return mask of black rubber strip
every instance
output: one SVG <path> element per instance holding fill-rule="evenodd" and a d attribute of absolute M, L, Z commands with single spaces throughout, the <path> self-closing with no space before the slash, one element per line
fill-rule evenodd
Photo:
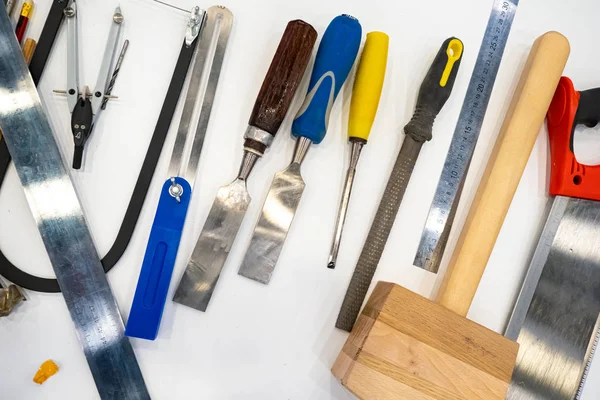
<path fill-rule="evenodd" d="M 129 244 L 140 214 L 160 156 L 185 80 L 191 61 L 197 41 L 195 41 L 193 46 L 187 47 L 184 42 L 153 135 L 130 201 L 118 234 L 111 248 L 102 261 L 105 272 L 110 271 L 122 256 Z M 41 278 L 27 273 L 14 266 L 0 250 L 0 274 L 15 284 L 27 289 L 40 292 L 57 293 L 60 289 L 56 279 Z M 5 165 L 3 149 L 7 146 L 2 142 L 0 149 L 0 169 Z M 6 167 L 0 170 L 0 181 L 4 179 Z"/>

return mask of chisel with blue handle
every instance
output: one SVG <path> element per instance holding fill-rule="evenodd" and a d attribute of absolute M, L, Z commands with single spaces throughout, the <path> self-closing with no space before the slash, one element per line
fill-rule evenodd
<path fill-rule="evenodd" d="M 325 136 L 332 106 L 356 59 L 361 42 L 362 30 L 358 21 L 350 16 L 342 15 L 335 18 L 326 29 L 318 50 L 306 98 L 292 126 L 292 135 L 298 139 L 292 162 L 287 168 L 275 175 L 269 192 L 238 274 L 268 285 L 305 187 L 301 174 L 301 165 L 312 143 L 319 144 Z"/>

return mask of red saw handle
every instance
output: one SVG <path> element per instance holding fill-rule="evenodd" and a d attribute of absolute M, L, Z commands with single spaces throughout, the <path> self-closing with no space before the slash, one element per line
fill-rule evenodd
<path fill-rule="evenodd" d="M 590 166 L 581 164 L 577 161 L 573 149 L 573 139 L 575 127 L 581 123 L 591 128 L 600 122 L 600 88 L 592 89 L 580 92 L 576 91 L 571 80 L 563 76 L 560 80 L 547 114 L 547 118 L 551 155 L 551 166 L 550 195 L 588 199 L 600 201 L 600 166 Z"/>

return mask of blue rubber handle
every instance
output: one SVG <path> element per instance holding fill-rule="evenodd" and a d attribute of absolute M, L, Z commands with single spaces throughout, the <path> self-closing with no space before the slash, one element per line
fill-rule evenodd
<path fill-rule="evenodd" d="M 175 262 L 187 212 L 191 196 L 191 187 L 185 179 L 176 177 L 175 182 L 182 190 L 179 203 L 170 193 L 172 183 L 169 179 L 163 186 L 158 206 L 146 250 L 125 333 L 128 336 L 152 340 L 156 339 L 158 332 Z"/>
<path fill-rule="evenodd" d="M 309 85 L 307 96 L 292 126 L 292 135 L 296 137 L 306 137 L 316 144 L 320 143 L 324 139 L 332 106 L 356 59 L 362 38 L 362 28 L 357 19 L 346 15 L 342 15 L 335 18 L 328 26 L 321 41 L 317 54 Z"/>

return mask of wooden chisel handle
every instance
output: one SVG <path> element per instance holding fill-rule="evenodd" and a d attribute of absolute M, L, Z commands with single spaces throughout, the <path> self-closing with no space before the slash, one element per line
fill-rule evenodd
<path fill-rule="evenodd" d="M 249 122 L 249 125 L 265 131 L 274 136 L 277 132 L 290 106 L 296 91 L 302 79 L 311 56 L 313 47 L 317 37 L 317 33 L 311 25 L 301 20 L 295 20 L 289 22 L 279 44 L 256 100 Z"/>
<path fill-rule="evenodd" d="M 533 45 L 495 145 L 470 210 L 437 297 L 438 303 L 460 315 L 466 316 L 505 218 L 556 89 L 570 52 L 569 41 L 558 32 L 548 32 L 537 39 Z"/>

